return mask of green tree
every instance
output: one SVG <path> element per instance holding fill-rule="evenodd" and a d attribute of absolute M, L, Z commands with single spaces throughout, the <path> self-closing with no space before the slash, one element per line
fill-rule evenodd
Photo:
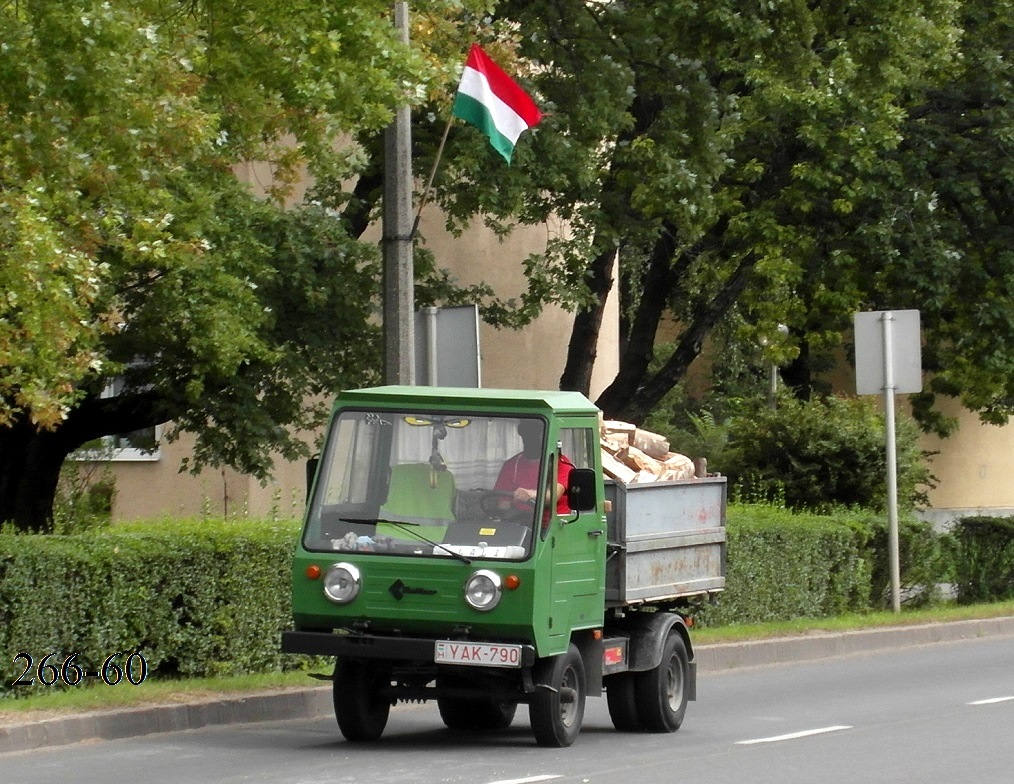
<path fill-rule="evenodd" d="M 953 1 L 850 3 L 827 1 L 816 3 L 506 3 L 514 17 L 536 30 L 521 48 L 551 66 L 539 80 L 560 123 L 578 123 L 590 114 L 612 118 L 593 169 L 586 167 L 565 191 L 577 217 L 578 237 L 586 241 L 584 275 L 596 289 L 596 304 L 579 312 L 562 386 L 586 389 L 590 375 L 588 342 L 596 337 L 602 299 L 618 253 L 622 318 L 622 351 L 619 375 L 597 402 L 610 414 L 639 422 L 684 375 L 713 328 L 737 305 L 750 316 L 742 337 L 752 340 L 781 322 L 795 326 L 807 311 L 797 289 L 808 263 L 834 258 L 841 240 L 854 227 L 852 203 L 869 196 L 880 163 L 898 147 L 910 89 L 948 67 L 956 51 Z M 656 372 L 648 372 L 656 336 L 664 316 L 680 325 L 673 351 Z M 859 300 L 839 291 L 837 307 L 850 312 Z M 586 64 L 595 63 L 594 87 L 584 90 Z"/>
<path fill-rule="evenodd" d="M 782 500 L 788 508 L 825 512 L 839 505 L 883 510 L 887 507 L 886 486 L 882 480 L 887 471 L 884 443 L 884 418 L 870 399 L 829 397 L 805 402 L 788 397 L 782 400 L 777 409 L 762 407 L 742 412 L 730 420 L 728 449 L 710 466 L 728 476 L 736 493 L 747 500 Z M 908 417 L 900 417 L 897 423 L 897 454 L 898 498 L 902 511 L 906 513 L 926 504 L 926 492 L 934 484 L 924 456 L 919 447 L 916 427 Z"/>
<path fill-rule="evenodd" d="M 876 219 L 867 220 L 860 235 L 865 257 L 879 262 L 858 278 L 867 302 L 877 308 L 919 308 L 924 336 L 923 364 L 929 372 L 926 391 L 914 400 L 916 415 L 945 434 L 953 425 L 933 413 L 932 404 L 938 395 L 957 398 L 985 422 L 1004 425 L 1014 410 L 1014 322 L 1014 168 L 1014 3 L 965 0 L 961 7 L 960 67 L 950 79 L 927 84 L 914 93 L 902 133 L 903 141 L 881 169 L 880 199 L 864 211 L 876 213 Z"/>
<path fill-rule="evenodd" d="M 198 436 L 193 466 L 226 463 L 263 477 L 270 468 L 272 449 L 294 458 L 303 448 L 293 431 L 321 421 L 320 396 L 342 386 L 370 381 L 378 368 L 376 327 L 370 323 L 378 293 L 377 249 L 359 243 L 333 215 L 318 207 L 284 211 L 290 185 L 306 175 L 340 177 L 357 171 L 359 150 L 336 142 L 360 133 L 381 133 L 399 102 L 422 100 L 429 82 L 440 77 L 440 62 L 423 41 L 410 49 L 396 41 L 387 0 L 315 4 L 301 0 L 222 3 L 193 0 L 21 0 L 0 4 L 0 517 L 28 530 L 48 527 L 60 464 L 71 451 L 95 438 L 173 421 L 170 440 L 186 429 Z M 267 198 L 258 200 L 235 176 L 237 165 L 265 161 L 272 171 Z M 430 20 L 453 19 L 463 4 L 438 0 L 426 4 Z M 123 376 L 126 385 L 115 398 L 102 395 L 111 378 Z M 455 29 L 432 23 L 433 41 Z"/>
<path fill-rule="evenodd" d="M 952 63 L 944 72 L 911 81 L 902 94 L 903 121 L 898 127 L 898 144 L 881 157 L 837 223 L 815 216 L 813 231 L 821 247 L 802 267 L 794 291 L 798 304 L 790 322 L 799 352 L 782 374 L 803 398 L 822 390 L 821 372 L 839 360 L 843 344 L 851 350 L 852 311 L 911 308 L 921 311 L 926 392 L 913 398 L 914 413 L 923 427 L 945 435 L 956 425 L 935 411 L 933 404 L 940 395 L 957 398 L 985 422 L 1004 424 L 1014 409 L 1014 357 L 1009 350 L 1014 333 L 1010 312 L 1014 297 L 1011 221 L 1012 173 L 1010 166 L 1011 104 L 1012 4 L 964 0 L 957 18 L 961 32 Z"/>
<path fill-rule="evenodd" d="M 549 297 L 578 311 L 561 386 L 587 391 L 605 296 L 617 270 L 621 305 L 621 364 L 618 376 L 597 402 L 611 415 L 639 422 L 679 382 L 717 326 L 735 314 L 736 339 L 755 346 L 781 322 L 790 326 L 791 340 L 768 347 L 766 358 L 788 366 L 783 376 L 806 396 L 851 333 L 851 317 L 857 310 L 914 307 L 923 311 L 931 394 L 955 395 L 989 421 L 1005 422 L 1012 400 L 1008 186 L 1010 3 L 949 0 L 802 3 L 682 2 L 504 2 L 498 3 L 498 17 L 521 59 L 520 78 L 538 97 L 548 117 L 516 151 L 516 163 L 489 176 L 490 159 L 466 128 L 453 128 L 438 193 L 453 225 L 479 213 L 536 223 L 556 214 L 570 229 L 543 258 L 524 260 L 534 301 Z M 651 365 L 657 336 L 666 319 L 676 325 L 672 351 L 658 366 Z M 919 400 L 916 412 L 924 424 L 933 424 L 930 394 Z"/>

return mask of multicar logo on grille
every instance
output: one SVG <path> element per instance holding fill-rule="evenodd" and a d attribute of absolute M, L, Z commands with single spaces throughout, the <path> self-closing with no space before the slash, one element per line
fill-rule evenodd
<path fill-rule="evenodd" d="M 388 589 L 394 598 L 399 601 L 406 595 L 412 594 L 417 595 L 435 595 L 438 591 L 424 588 L 416 588 L 405 585 L 399 578 Z"/>

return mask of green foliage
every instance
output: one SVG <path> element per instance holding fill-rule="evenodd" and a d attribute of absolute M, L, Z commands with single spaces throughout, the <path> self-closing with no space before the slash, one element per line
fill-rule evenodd
<path fill-rule="evenodd" d="M 178 303 L 194 309 L 193 328 L 206 331 L 196 347 L 203 363 L 216 369 L 236 363 L 251 352 L 250 335 L 264 315 L 248 284 L 254 271 L 240 260 L 259 250 L 249 219 L 252 203 L 229 197 L 237 188 L 231 167 L 252 160 L 271 161 L 275 194 L 280 197 L 307 164 L 312 171 L 333 169 L 340 164 L 333 143 L 340 133 L 384 127 L 408 77 L 418 78 L 422 63 L 394 40 L 387 4 L 374 0 L 328 6 L 261 2 L 236 7 L 204 2 L 40 1 L 0 6 L 3 51 L 0 66 L 0 242 L 4 252 L 0 283 L 7 296 L 0 300 L 0 424 L 22 414 L 46 428 L 58 424 L 86 390 L 81 382 L 92 374 L 113 372 L 128 358 L 111 353 L 103 339 L 142 319 L 137 306 L 152 294 L 152 308 L 165 304 L 158 287 L 174 291 Z"/>
<path fill-rule="evenodd" d="M 936 531 L 931 523 L 906 516 L 899 520 L 898 533 L 901 603 L 910 607 L 928 604 L 939 598 L 939 586 L 951 581 L 955 563 L 949 537 Z M 884 514 L 855 512 L 869 535 L 869 547 L 872 553 L 872 570 L 870 603 L 873 608 L 890 608 L 892 603 L 888 533 L 888 522 Z"/>
<path fill-rule="evenodd" d="M 729 423 L 730 443 L 722 464 L 711 466 L 727 475 L 740 493 L 756 498 L 783 492 L 786 505 L 793 509 L 821 510 L 837 506 L 854 506 L 877 509 L 886 509 L 886 441 L 883 417 L 870 400 L 833 397 L 803 402 L 786 396 L 780 399 L 777 409 L 763 408 L 736 417 Z M 931 480 L 924 456 L 918 446 L 918 433 L 913 423 L 902 416 L 896 418 L 898 494 L 899 506 L 906 511 L 926 502 L 925 489 Z"/>
<path fill-rule="evenodd" d="M 62 467 L 54 505 L 53 532 L 59 534 L 75 534 L 108 527 L 111 522 L 113 501 L 116 493 L 115 478 L 108 463 L 69 461 Z"/>
<path fill-rule="evenodd" d="M 988 421 L 1003 422 L 1013 400 L 1011 289 L 1011 128 L 1012 8 L 986 0 L 873 1 L 845 8 L 838 0 L 798 3 L 689 2 L 591 3 L 581 0 L 502 0 L 495 17 L 522 58 L 519 76 L 548 116 L 519 146 L 515 164 L 489 176 L 491 157 L 469 128 L 452 128 L 437 196 L 456 227 L 479 214 L 537 224 L 554 214 L 568 221 L 569 232 L 525 268 L 537 288 L 554 288 L 578 314 L 563 384 L 587 391 L 601 313 L 617 248 L 622 353 L 619 376 L 597 401 L 610 417 L 639 422 L 683 379 L 708 338 L 731 313 L 742 344 L 755 346 L 785 323 L 789 338 L 763 351 L 804 394 L 821 387 L 820 374 L 849 350 L 853 315 L 857 310 L 920 308 L 928 391 L 914 400 L 913 415 L 922 426 L 943 432 L 954 425 L 932 408 L 937 395 L 955 396 Z M 660 334 L 670 341 L 662 362 L 651 363 L 651 348 Z"/>
<path fill-rule="evenodd" d="M 958 519 L 954 533 L 957 543 L 956 583 L 959 602 L 964 604 L 1014 598 L 1014 519 L 974 516 Z"/>
<path fill-rule="evenodd" d="M 322 3 L 259 1 L 236 4 L 186 0 L 36 0 L 0 5 L 0 519 L 14 519 L 22 529 L 46 529 L 60 461 L 87 440 L 174 421 L 169 440 L 186 431 L 198 436 L 192 467 L 227 464 L 264 479 L 276 454 L 292 459 L 308 450 L 294 431 L 320 424 L 323 398 L 339 388 L 370 383 L 380 373 L 379 336 L 374 317 L 381 294 L 377 247 L 351 236 L 338 216 L 319 207 L 288 204 L 295 182 L 316 176 L 348 183 L 363 169 L 362 151 L 347 139 L 381 135 L 398 104 L 422 101 L 431 82 L 443 83 L 447 39 L 456 39 L 460 14 L 485 10 L 486 0 L 435 0 L 427 5 L 426 35 L 406 47 L 397 37 L 387 0 Z M 113 378 L 124 377 L 121 394 L 104 398 L 102 392 Z M 239 171 L 252 172 L 253 183 L 240 183 Z"/>
<path fill-rule="evenodd" d="M 909 3 L 873 2 L 846 8 L 840 3 L 612 2 L 504 0 L 497 7 L 498 18 L 517 24 L 520 54 L 539 66 L 524 74 L 549 116 L 519 148 L 518 161 L 489 188 L 488 159 L 463 150 L 466 132 L 450 141 L 464 165 L 447 167 L 440 193 L 453 218 L 516 208 L 523 221 L 538 222 L 550 213 L 565 217 L 572 231 L 565 243 L 552 247 L 561 281 L 584 289 L 612 276 L 612 251 L 618 248 L 622 351 L 619 377 L 598 400 L 609 416 L 639 422 L 681 379 L 722 317 L 738 307 L 742 339 L 755 346 L 780 323 L 790 326 L 791 339 L 766 353 L 781 365 L 796 362 L 794 383 L 806 388 L 831 358 L 839 363 L 857 309 L 915 307 L 924 310 L 925 356 L 933 393 L 960 396 L 966 405 L 999 422 L 1011 398 L 1010 301 L 1008 170 L 1010 130 L 1011 9 L 986 1 L 924 0 Z M 595 290 L 599 307 L 583 301 L 571 353 L 564 381 L 586 389 L 588 374 L 576 367 L 593 356 L 604 286 Z M 651 348 L 659 334 L 676 335 L 666 361 L 650 368 Z M 920 422 L 934 424 L 929 396 L 914 410 Z"/>
<path fill-rule="evenodd" d="M 153 676 L 223 675 L 280 670 L 304 665 L 301 659 L 280 654 L 278 633 L 290 624 L 290 577 L 292 545 L 299 523 L 262 523 L 246 520 L 232 523 L 158 523 L 69 536 L 0 535 L 0 658 L 10 662 L 22 650 L 38 661 L 51 652 L 58 652 L 60 661 L 72 653 L 79 653 L 78 664 L 96 671 L 112 653 L 138 650 L 145 658 Z M 0 689 L 10 690 L 7 678 Z"/>
<path fill-rule="evenodd" d="M 32 655 L 36 665 L 50 652 L 57 663 L 76 652 L 79 666 L 96 671 L 111 654 L 138 650 L 144 657 L 154 678 L 270 672 L 307 667 L 309 660 L 279 653 L 279 632 L 291 626 L 291 556 L 299 524 L 294 521 L 258 521 L 246 519 L 142 522 L 72 535 L 24 535 L 0 530 L 0 658 L 12 662 L 20 651 Z M 886 538 L 881 517 L 865 512 L 839 510 L 827 515 L 797 513 L 763 504 L 728 507 L 727 589 L 717 601 L 694 615 L 704 627 L 864 613 L 885 606 Z M 944 573 L 933 566 L 945 541 L 925 525 L 907 521 L 902 528 L 902 581 L 908 595 L 931 599 L 934 582 Z M 1014 538 L 1009 521 L 971 520 L 965 528 L 986 531 L 1007 549 L 969 550 L 974 556 L 957 571 L 984 582 L 1005 574 L 1008 596 L 1014 573 Z M 0 687 L 0 699 L 64 687 L 56 685 L 13 690 L 7 680 Z M 973 537 L 975 546 L 986 540 L 977 532 Z"/>

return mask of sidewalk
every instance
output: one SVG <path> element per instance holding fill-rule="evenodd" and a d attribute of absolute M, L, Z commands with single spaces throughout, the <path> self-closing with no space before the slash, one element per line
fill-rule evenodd
<path fill-rule="evenodd" d="M 0 726 L 0 754 L 71 744 L 87 740 L 106 740 L 193 729 L 222 724 L 327 717 L 332 715 L 330 686 L 315 686 L 303 689 L 240 695 L 185 704 L 161 705 L 93 712 Z M 783 638 L 699 646 L 694 650 L 700 674 L 750 667 L 802 662 L 938 643 L 992 637 L 1014 637 L 1014 617 L 999 618 L 833 633 L 822 632 Z"/>

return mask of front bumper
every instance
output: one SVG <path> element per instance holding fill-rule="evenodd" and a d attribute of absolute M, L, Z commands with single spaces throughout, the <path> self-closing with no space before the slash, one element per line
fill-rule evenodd
<path fill-rule="evenodd" d="M 281 637 L 281 652 L 325 656 L 331 656 L 360 659 L 371 659 L 406 662 L 433 663 L 437 637 L 428 638 L 376 635 L 372 634 L 319 632 L 315 631 L 284 631 Z M 521 665 L 526 671 L 534 665 L 536 657 L 535 646 L 524 643 L 521 647 Z"/>

